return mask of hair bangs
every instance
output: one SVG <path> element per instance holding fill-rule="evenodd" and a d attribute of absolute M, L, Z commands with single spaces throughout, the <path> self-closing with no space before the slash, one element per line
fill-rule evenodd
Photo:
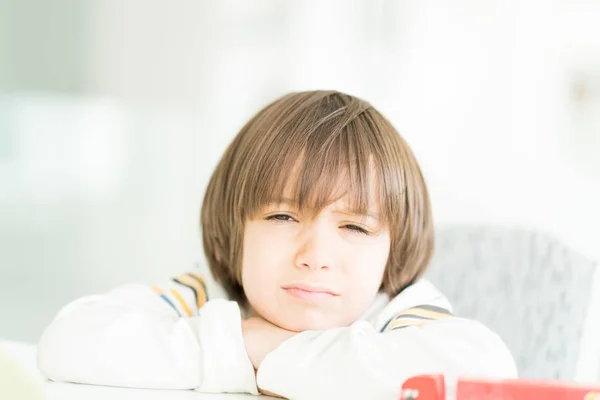
<path fill-rule="evenodd" d="M 338 109 L 320 118 L 314 129 L 304 129 L 302 121 L 287 126 L 296 132 L 285 132 L 280 135 L 280 144 L 276 137 L 270 144 L 270 152 L 260 172 L 256 174 L 256 179 L 250 186 L 247 199 L 254 201 L 242 202 L 248 206 L 246 215 L 253 217 L 261 209 L 267 205 L 289 203 L 301 212 L 314 217 L 325 207 L 343 198 L 347 210 L 360 215 L 377 214 L 382 223 L 388 224 L 390 220 L 389 193 L 383 186 L 386 180 L 383 176 L 382 160 L 377 155 L 377 145 L 373 136 L 365 128 L 366 124 L 357 122 L 356 112 L 349 121 L 347 108 L 343 114 Z"/>

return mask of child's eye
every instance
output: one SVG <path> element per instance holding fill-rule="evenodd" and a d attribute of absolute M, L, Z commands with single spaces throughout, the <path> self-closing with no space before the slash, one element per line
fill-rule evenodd
<path fill-rule="evenodd" d="M 289 215 L 285 214 L 274 214 L 276 215 L 272 215 L 266 218 L 266 220 L 272 220 L 277 222 L 281 222 L 296 221 L 294 218 Z"/>
<path fill-rule="evenodd" d="M 344 229 L 345 228 L 356 233 L 368 235 L 369 233 L 367 230 L 359 226 L 350 224 L 348 225 L 344 225 Z"/>

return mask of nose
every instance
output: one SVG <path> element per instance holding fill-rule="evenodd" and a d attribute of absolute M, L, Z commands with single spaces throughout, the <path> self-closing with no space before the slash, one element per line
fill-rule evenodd
<path fill-rule="evenodd" d="M 335 261 L 335 239 L 331 233 L 327 231 L 326 227 L 315 224 L 309 228 L 303 230 L 299 239 L 300 244 L 296 256 L 295 263 L 298 268 L 307 268 L 313 270 L 328 270 L 334 267 Z"/>

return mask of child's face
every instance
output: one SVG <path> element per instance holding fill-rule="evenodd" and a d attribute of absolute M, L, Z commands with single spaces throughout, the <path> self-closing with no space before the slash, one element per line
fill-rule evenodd
<path fill-rule="evenodd" d="M 320 330 L 349 325 L 358 319 L 370 306 L 381 285 L 390 247 L 390 230 L 377 219 L 378 209 L 369 210 L 369 216 L 351 214 L 347 211 L 345 197 L 326 207 L 313 219 L 302 215 L 290 204 L 272 204 L 261 209 L 254 218 L 245 223 L 242 276 L 244 290 L 254 312 L 278 326 L 292 331 Z M 375 207 L 376 201 L 369 201 Z"/>

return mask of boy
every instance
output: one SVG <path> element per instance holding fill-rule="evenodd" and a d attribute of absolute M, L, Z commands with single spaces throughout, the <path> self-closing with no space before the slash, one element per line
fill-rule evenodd
<path fill-rule="evenodd" d="M 264 108 L 243 127 L 224 154 L 209 183 L 202 206 L 201 219 L 204 248 L 212 275 L 234 301 L 208 300 L 204 278 L 193 274 L 184 274 L 161 286 L 127 285 L 103 295 L 86 297 L 67 305 L 45 331 L 38 347 L 38 365 L 51 380 L 117 386 L 172 389 L 194 389 L 205 392 L 263 392 L 294 399 L 353 398 L 398 399 L 402 382 L 412 375 L 431 373 L 508 377 L 517 376 L 513 359 L 501 340 L 481 324 L 452 316 L 448 302 L 428 281 L 421 279 L 433 252 L 433 228 L 427 189 L 414 155 L 390 123 L 366 101 L 335 91 L 315 91 L 288 94 Z"/>

